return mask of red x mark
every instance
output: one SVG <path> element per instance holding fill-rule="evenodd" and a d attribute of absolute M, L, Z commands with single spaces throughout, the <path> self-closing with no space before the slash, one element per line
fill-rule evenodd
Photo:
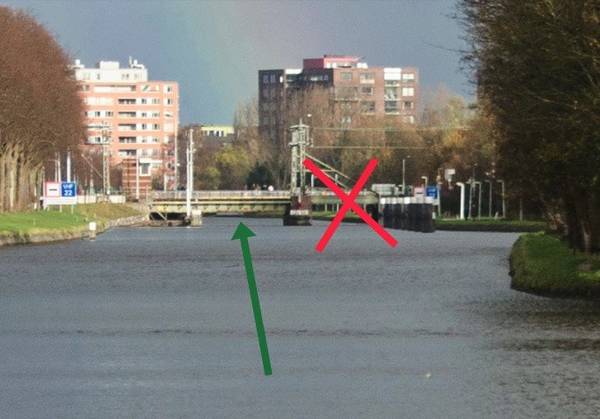
<path fill-rule="evenodd" d="M 347 211 L 352 210 L 364 221 L 392 247 L 397 246 L 397 240 L 393 237 L 362 209 L 355 201 L 362 188 L 377 165 L 377 159 L 370 160 L 354 187 L 348 195 L 341 189 L 322 171 L 308 158 L 303 161 L 304 166 L 308 169 L 337 195 L 343 203 L 341 208 L 332 221 L 317 244 L 315 249 L 319 252 L 323 251 L 331 238 L 343 219 Z"/>

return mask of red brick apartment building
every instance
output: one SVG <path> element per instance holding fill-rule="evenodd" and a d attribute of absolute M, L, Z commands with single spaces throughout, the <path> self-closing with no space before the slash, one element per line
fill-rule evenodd
<path fill-rule="evenodd" d="M 419 98 L 419 76 L 418 69 L 414 67 L 370 67 L 357 56 L 335 55 L 325 55 L 320 58 L 308 58 L 303 60 L 303 69 L 282 69 L 260 70 L 258 79 L 259 97 L 259 126 L 262 133 L 274 140 L 285 129 L 283 117 L 291 92 L 316 86 L 327 88 L 335 105 L 335 111 L 341 125 L 351 125 L 353 115 L 369 116 L 392 118 L 405 123 L 415 123 L 417 106 Z"/>

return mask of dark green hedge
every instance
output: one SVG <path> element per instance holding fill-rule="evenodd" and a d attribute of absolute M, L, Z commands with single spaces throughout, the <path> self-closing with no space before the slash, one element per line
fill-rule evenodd
<path fill-rule="evenodd" d="M 548 296 L 563 297 L 600 298 L 600 258 L 577 253 L 567 247 L 565 243 L 555 236 L 542 233 L 522 235 L 513 246 L 510 258 L 512 282 L 511 287 L 517 290 Z"/>

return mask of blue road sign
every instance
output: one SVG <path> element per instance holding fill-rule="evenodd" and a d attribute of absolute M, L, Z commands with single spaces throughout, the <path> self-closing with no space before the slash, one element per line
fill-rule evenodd
<path fill-rule="evenodd" d="M 61 185 L 61 197 L 76 197 L 77 191 L 75 182 L 62 182 Z"/>
<path fill-rule="evenodd" d="M 426 191 L 426 196 L 435 199 L 437 199 L 437 187 L 435 186 L 427 186 Z"/>

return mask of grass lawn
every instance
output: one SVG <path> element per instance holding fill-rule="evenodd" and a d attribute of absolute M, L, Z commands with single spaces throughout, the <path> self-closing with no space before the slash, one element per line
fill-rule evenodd
<path fill-rule="evenodd" d="M 441 230 L 466 231 L 486 231 L 509 232 L 533 232 L 544 231 L 546 228 L 546 223 L 543 221 L 528 221 L 510 220 L 487 218 L 469 220 L 447 219 L 435 219 L 436 229 Z"/>
<path fill-rule="evenodd" d="M 137 210 L 125 205 L 119 204 L 97 203 L 99 204 L 84 204 L 76 205 L 72 214 L 71 207 L 65 206 L 60 213 L 57 207 L 47 211 L 37 211 L 13 213 L 4 213 L 0 214 L 0 235 L 4 236 L 17 234 L 22 235 L 40 234 L 51 232 L 58 232 L 77 231 L 87 228 L 88 221 L 96 221 L 101 225 L 107 221 L 113 219 L 122 218 L 141 214 Z"/>
<path fill-rule="evenodd" d="M 512 281 L 511 286 L 515 289 L 551 296 L 600 298 L 600 256 L 590 256 L 569 249 L 565 243 L 555 236 L 542 233 L 534 233 L 521 236 L 513 247 L 511 255 L 511 267 Z"/>

